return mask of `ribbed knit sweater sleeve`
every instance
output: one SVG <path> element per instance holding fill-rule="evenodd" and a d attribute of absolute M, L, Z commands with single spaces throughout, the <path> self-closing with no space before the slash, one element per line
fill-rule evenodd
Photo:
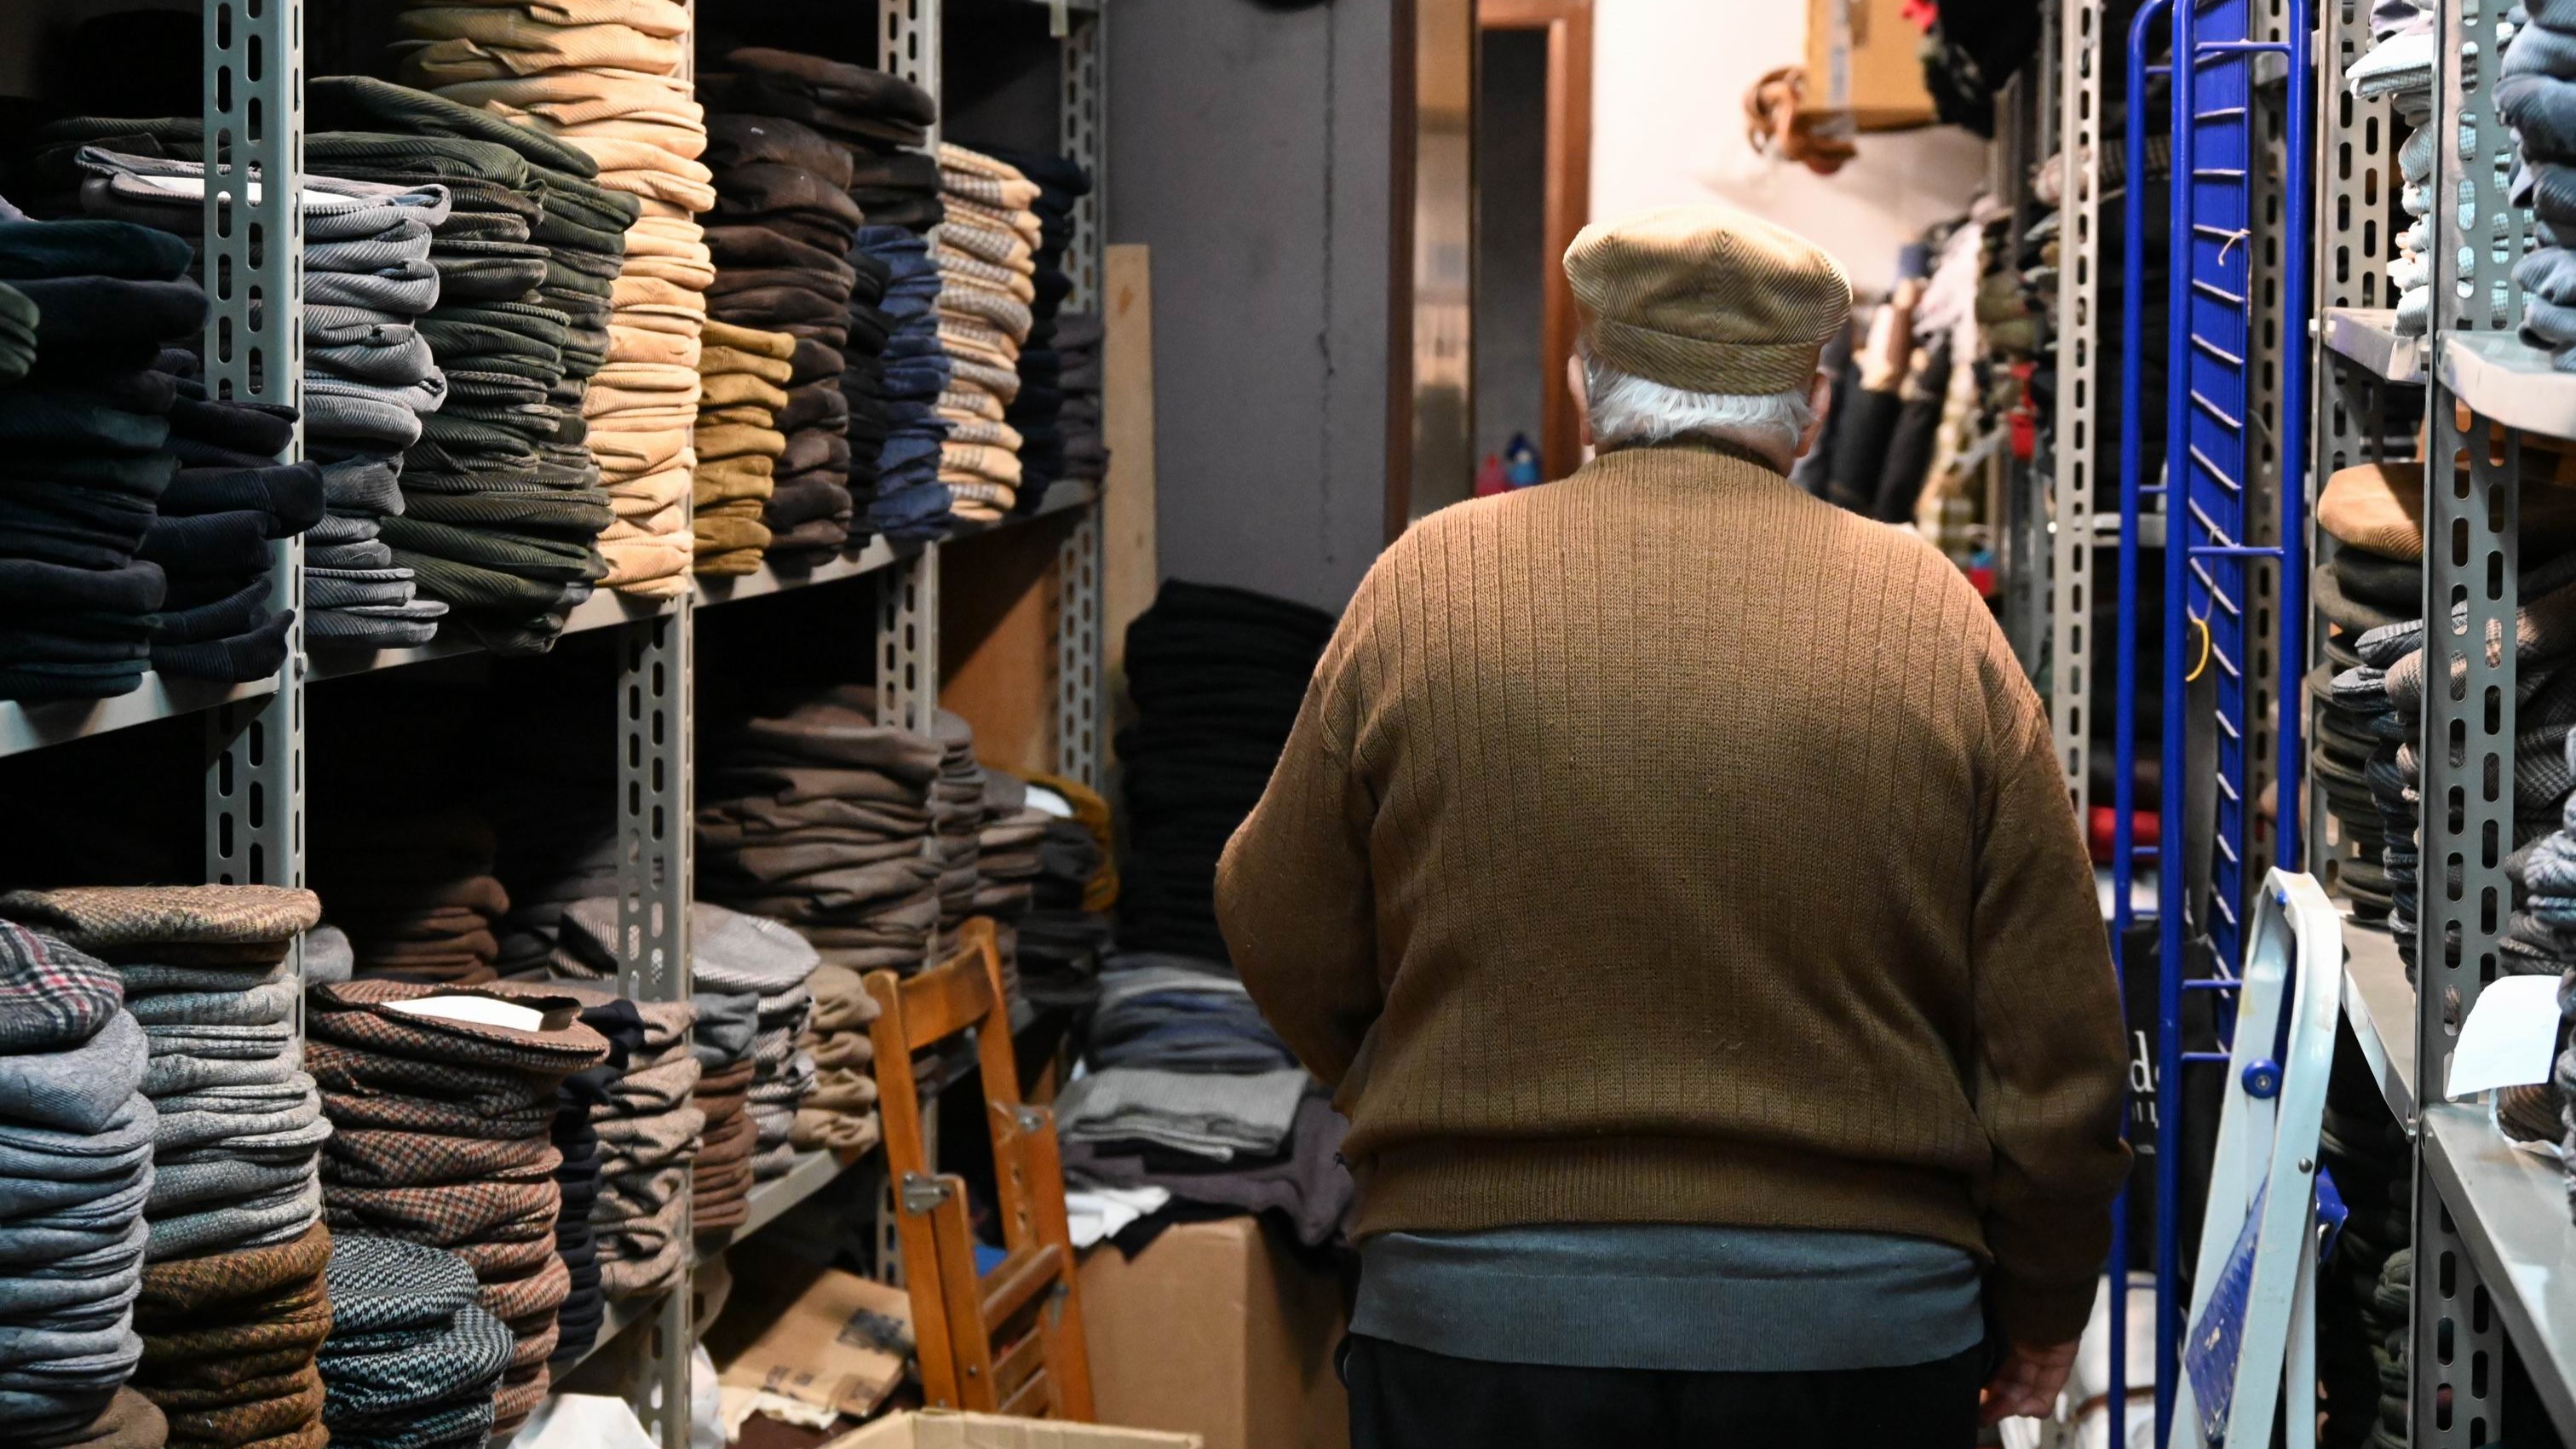
<path fill-rule="evenodd" d="M 1994 1262 L 1985 1287 L 1997 1321 L 2016 1342 L 2042 1347 L 2075 1340 L 2089 1315 L 2111 1235 L 2109 1208 L 2128 1172 L 2128 1150 L 2119 1137 L 2125 1055 L 2120 1004 L 2089 860 L 2064 789 L 2044 708 L 1989 621 L 1990 640 L 1984 670 L 1995 731 L 1979 844 L 1970 932 L 1975 1029 L 1970 1095 L 1993 1152 L 1983 1227 Z"/>
<path fill-rule="evenodd" d="M 1241 979 L 1275 1030 L 1319 1080 L 1338 1091 L 1382 1008 L 1368 839 L 1372 806 L 1366 785 L 1351 763 L 1352 664 L 1369 614 L 1356 605 L 1346 616 L 1316 673 L 1263 799 L 1228 842 L 1217 876 L 1217 908 L 1223 932 Z"/>

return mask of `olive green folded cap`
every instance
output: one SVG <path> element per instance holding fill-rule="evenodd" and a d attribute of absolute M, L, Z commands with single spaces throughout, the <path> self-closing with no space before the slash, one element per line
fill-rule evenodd
<path fill-rule="evenodd" d="M 1632 375 L 1688 391 L 1744 395 L 1806 389 L 1824 345 L 1845 324 L 1851 288 L 1838 262 L 1804 238 L 1747 213 L 1712 204 L 1659 208 L 1581 231 L 1562 258 L 1573 293 L 1588 313 L 1592 351 L 1601 361 Z"/>

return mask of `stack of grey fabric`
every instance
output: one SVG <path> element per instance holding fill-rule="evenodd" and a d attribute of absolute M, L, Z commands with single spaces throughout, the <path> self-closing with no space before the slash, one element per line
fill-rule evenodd
<path fill-rule="evenodd" d="M 2514 277 L 2525 294 L 2521 330 L 2524 341 L 2551 351 L 2559 371 L 2576 371 L 2576 251 L 2568 244 L 2576 241 L 2576 5 L 2535 3 L 2524 7 L 2529 17 L 2507 45 L 2495 91 L 2496 110 L 2518 140 L 2522 164 L 2509 189 L 2511 202 L 2534 210 L 2538 247 L 2515 264 Z"/>
<path fill-rule="evenodd" d="M 332 1311 L 332 1327 L 316 1358 L 324 1388 L 322 1422 L 340 1449 L 481 1449 L 494 1422 L 495 1394 L 515 1346 L 511 1330 L 479 1304 L 477 1276 L 464 1259 L 446 1250 L 392 1238 L 344 1232 L 334 1237 L 324 1280 Z"/>
<path fill-rule="evenodd" d="M 1057 322 L 1054 344 L 1060 370 L 1057 385 L 1064 396 L 1056 424 L 1061 436 L 1063 477 L 1099 486 L 1105 482 L 1111 455 L 1105 441 L 1103 405 L 1105 327 L 1099 313 L 1087 312 L 1063 315 Z"/>
<path fill-rule="evenodd" d="M 1096 900 L 1114 896 L 1114 881 L 1095 897 L 1095 878 L 1100 876 L 1105 851 L 1090 826 L 1073 817 L 1073 804 L 1057 791 L 1044 785 L 1031 785 L 1026 795 L 1046 818 L 1036 850 L 1037 869 L 1031 883 L 1030 904 L 1012 927 L 1020 991 L 1033 1007 L 1087 1014 L 1097 997 L 1100 954 L 1109 945 L 1110 921 L 1105 909 L 1093 909 Z"/>
<path fill-rule="evenodd" d="M 322 463 L 329 516 L 307 533 L 307 638 L 388 647 L 426 643 L 448 606 L 417 597 L 412 573 L 392 565 L 390 551 L 377 540 L 383 518 L 401 510 L 400 457 L 422 434 L 421 418 L 439 410 L 447 386 L 414 322 L 438 302 L 439 276 L 429 259 L 433 231 L 450 218 L 450 193 L 440 185 L 404 186 L 307 175 L 299 199 L 304 235 L 304 419 L 307 456 Z M 202 233 L 203 163 L 127 155 L 97 146 L 78 152 L 84 212 L 157 227 L 193 239 Z"/>
<path fill-rule="evenodd" d="M 813 695 L 724 733 L 707 748 L 697 816 L 700 897 L 794 928 L 828 961 L 861 970 L 917 971 L 926 963 L 942 914 L 944 857 L 933 854 L 934 786 L 946 772 L 948 754 L 940 742 L 876 720 L 873 688 L 846 686 Z M 964 880 L 961 907 L 972 905 L 971 869 Z"/>
<path fill-rule="evenodd" d="M 606 1100 L 591 1106 L 587 1125 L 596 1138 L 599 1177 L 589 1217 L 600 1293 L 608 1299 L 621 1300 L 660 1292 L 675 1283 L 689 1249 L 682 1225 L 690 1176 L 707 1120 L 690 1100 L 702 1077 L 701 1059 L 685 1038 L 698 1025 L 702 1043 L 717 1020 L 702 1016 L 698 1002 L 632 1002 L 643 1023 L 641 1041 L 630 1047 L 625 1068 L 607 1087 Z M 573 903 L 563 914 L 557 967 L 569 975 L 606 977 L 616 969 L 617 899 L 602 896 Z"/>
<path fill-rule="evenodd" d="M 141 1091 L 148 1056 L 144 1032 L 123 1006 L 121 981 L 113 969 L 62 942 L 0 918 L 0 1343 L 0 1415 L 12 1443 L 39 1448 L 83 1442 L 115 1406 L 142 1349 L 131 1322 L 146 1246 L 145 1205 L 155 1181 L 151 1149 L 158 1116 Z"/>
<path fill-rule="evenodd" d="M 149 1225 L 148 1260 L 155 1263 L 283 1243 L 303 1235 L 321 1216 L 318 1152 L 330 1134 L 312 1078 L 301 1069 L 292 1022 L 299 988 L 287 958 L 295 937 L 318 922 L 319 902 L 310 891 L 262 886 L 75 888 L 0 896 L 0 914 L 110 961 L 150 1055 L 141 1085 L 155 1108 L 154 1178 L 144 1212 Z"/>

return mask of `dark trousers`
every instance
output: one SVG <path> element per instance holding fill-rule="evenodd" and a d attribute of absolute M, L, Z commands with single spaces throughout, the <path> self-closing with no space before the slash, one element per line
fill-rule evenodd
<path fill-rule="evenodd" d="M 1354 1334 L 1347 1343 L 1343 1372 L 1349 1390 L 1352 1449 L 1716 1449 L 1767 1449 L 1798 1443 L 1894 1449 L 1969 1449 L 1977 1437 L 1979 1396 L 1990 1355 L 1981 1347 L 1951 1358 L 1903 1368 L 1810 1372 L 1677 1372 L 1520 1365 L 1460 1359 Z"/>

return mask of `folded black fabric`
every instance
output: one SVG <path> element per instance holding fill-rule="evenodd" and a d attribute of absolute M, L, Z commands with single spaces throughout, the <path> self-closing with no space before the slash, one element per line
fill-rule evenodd
<path fill-rule="evenodd" d="M 263 574 L 218 600 L 156 615 L 151 637 L 155 646 L 202 643 L 254 632 L 270 621 L 269 599 L 271 592 L 270 580 Z"/>
<path fill-rule="evenodd" d="M 173 435 L 255 456 L 273 458 L 292 444 L 296 416 L 292 408 L 212 399 L 200 382 L 181 382 L 169 414 Z"/>
<path fill-rule="evenodd" d="M 275 535 L 276 519 L 263 511 L 239 510 L 233 512 L 158 517 L 144 536 L 135 557 L 158 563 L 172 575 L 260 571 L 271 561 L 269 542 Z"/>
<path fill-rule="evenodd" d="M 103 371 L 130 372 L 151 367 L 164 341 L 192 336 L 202 331 L 208 304 L 203 290 L 187 280 L 136 280 L 96 275 L 18 280 L 12 284 L 38 308 L 37 353 L 32 375 L 62 377 Z"/>
<path fill-rule="evenodd" d="M 40 613 L 93 611 L 114 614 L 145 615 L 160 608 L 166 590 L 165 574 L 157 563 L 135 562 L 108 569 L 73 568 L 9 557 L 0 557 L 0 613 L 16 619 Z"/>
<path fill-rule="evenodd" d="M 172 281 L 187 275 L 195 250 L 184 238 L 127 222 L 95 220 L 45 221 L 0 221 L 0 281 L 15 283 L 31 280 L 76 277 L 99 277 L 151 281 Z"/>
<path fill-rule="evenodd" d="M 852 183 L 852 154 L 849 148 L 796 121 L 772 116 L 722 112 L 707 117 L 708 145 L 700 160 L 720 177 L 748 164 L 780 164 L 813 173 L 835 188 L 846 191 Z"/>
<path fill-rule="evenodd" d="M 319 522 L 326 512 L 325 470 L 322 464 L 309 462 L 254 469 L 198 468 L 178 470 L 161 496 L 158 510 L 166 516 L 234 511 L 262 511 L 278 521 L 280 536 L 301 532 Z"/>
<path fill-rule="evenodd" d="M 244 634 L 200 642 L 154 644 L 151 650 L 152 666 L 161 673 L 239 683 L 274 676 L 283 665 L 294 612 L 286 609 Z"/>

